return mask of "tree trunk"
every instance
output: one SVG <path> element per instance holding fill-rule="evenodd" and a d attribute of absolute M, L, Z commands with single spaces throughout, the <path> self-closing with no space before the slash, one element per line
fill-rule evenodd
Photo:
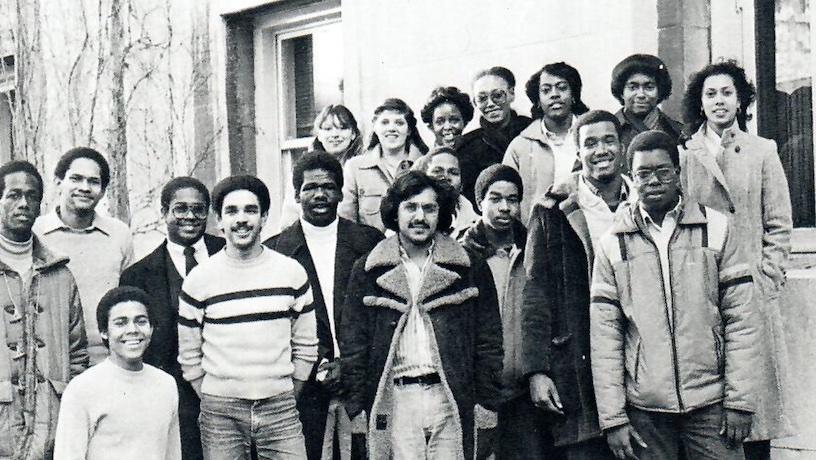
<path fill-rule="evenodd" d="M 130 209 L 127 170 L 127 115 L 125 99 L 124 73 L 126 66 L 127 53 L 125 46 L 125 31 L 123 20 L 126 14 L 127 0 L 111 0 L 111 9 L 109 31 L 111 77 L 110 84 L 111 98 L 110 115 L 111 124 L 108 132 L 106 149 L 108 153 L 111 170 L 111 179 L 108 191 L 111 213 L 117 218 L 129 224 L 130 220 Z"/>

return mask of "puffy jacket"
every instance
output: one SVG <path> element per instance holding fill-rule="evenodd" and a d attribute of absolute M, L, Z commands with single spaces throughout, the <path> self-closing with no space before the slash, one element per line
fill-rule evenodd
<path fill-rule="evenodd" d="M 650 411 L 684 413 L 722 401 L 725 408 L 754 412 L 752 383 L 757 345 L 756 316 L 751 302 L 752 282 L 749 267 L 742 259 L 737 240 L 729 230 L 730 220 L 720 213 L 686 199 L 669 245 L 669 265 L 671 293 L 664 292 L 660 259 L 656 245 L 648 234 L 638 204 L 625 206 L 619 210 L 615 224 L 601 240 L 596 252 L 591 290 L 590 333 L 592 371 L 601 429 L 605 430 L 628 423 L 626 405 Z M 671 295 L 673 322 L 669 321 L 666 295 Z"/>

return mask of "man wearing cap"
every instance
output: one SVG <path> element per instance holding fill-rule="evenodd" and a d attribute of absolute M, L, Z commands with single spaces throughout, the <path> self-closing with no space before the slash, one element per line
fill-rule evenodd
<path fill-rule="evenodd" d="M 482 213 L 481 218 L 465 232 L 461 241 L 464 247 L 482 257 L 490 268 L 497 293 L 502 324 L 504 353 L 502 383 L 502 396 L 498 414 L 484 410 L 478 405 L 476 409 L 476 420 L 478 431 L 478 459 L 486 459 L 494 451 L 499 459 L 546 458 L 552 443 L 541 421 L 542 412 L 533 406 L 527 386 L 523 380 L 521 353 L 522 332 L 521 311 L 525 281 L 524 255 L 527 233 L 520 221 L 520 204 L 523 192 L 522 179 L 516 170 L 507 165 L 497 164 L 487 168 L 478 176 L 475 186 L 477 205 Z"/>
<path fill-rule="evenodd" d="M 665 131 L 676 143 L 681 134 L 682 124 L 671 118 L 659 109 L 658 105 L 671 95 L 672 81 L 666 65 L 658 57 L 647 54 L 634 54 L 624 59 L 613 68 L 611 79 L 611 93 L 623 106 L 616 114 L 621 125 L 621 140 L 625 151 L 636 134 L 649 130 Z M 623 158 L 624 172 L 628 171 Z"/>

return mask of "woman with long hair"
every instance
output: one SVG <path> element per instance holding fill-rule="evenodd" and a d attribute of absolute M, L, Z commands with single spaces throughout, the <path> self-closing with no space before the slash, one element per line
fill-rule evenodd
<path fill-rule="evenodd" d="M 350 110 L 343 105 L 336 105 L 330 104 L 323 108 L 318 114 L 315 119 L 313 128 L 315 137 L 313 143 L 312 150 L 322 150 L 334 156 L 343 164 L 349 159 L 362 153 L 363 139 L 355 117 Z"/>
<path fill-rule="evenodd" d="M 770 459 L 770 440 L 796 434 L 786 409 L 790 403 L 790 381 L 784 331 L 779 306 L 779 294 L 785 279 L 785 264 L 789 253 L 792 224 L 791 206 L 788 185 L 777 151 L 775 142 L 746 132 L 746 123 L 749 118 L 748 109 L 756 95 L 754 87 L 747 79 L 744 70 L 732 60 L 708 65 L 691 77 L 684 98 L 684 121 L 690 135 L 681 150 L 681 176 L 685 195 L 706 206 L 732 214 L 738 239 L 743 242 L 747 261 L 751 265 L 754 288 L 753 300 L 762 342 L 756 368 L 756 410 L 753 416 L 751 434 L 744 446 L 747 459 Z"/>
<path fill-rule="evenodd" d="M 414 162 L 428 151 L 417 130 L 417 121 L 411 108 L 401 99 L 389 98 L 375 109 L 372 124 L 372 134 L 365 153 L 347 161 L 344 167 L 343 199 L 337 211 L 340 216 L 358 223 L 366 224 L 385 231 L 380 215 L 380 203 L 388 187 L 397 176 L 408 170 Z"/>

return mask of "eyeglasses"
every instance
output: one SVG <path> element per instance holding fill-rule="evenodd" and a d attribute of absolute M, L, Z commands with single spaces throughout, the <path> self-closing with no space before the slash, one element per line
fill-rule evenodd
<path fill-rule="evenodd" d="M 660 168 L 653 170 L 637 170 L 634 174 L 636 179 L 640 182 L 646 182 L 650 181 L 653 176 L 657 177 L 658 181 L 664 183 L 668 183 L 672 182 L 675 178 L 676 169 L 670 168 Z"/>
<path fill-rule="evenodd" d="M 477 105 L 482 106 L 486 105 L 489 99 L 496 104 L 500 104 L 506 101 L 507 96 L 507 92 L 501 89 L 495 89 L 489 93 L 478 93 L 475 98 Z"/>
<path fill-rule="evenodd" d="M 172 214 L 175 218 L 179 219 L 187 217 L 189 212 L 192 212 L 193 216 L 198 219 L 206 219 L 208 216 L 208 210 L 206 206 L 201 204 L 196 204 L 189 206 L 183 203 L 175 204 L 171 209 Z"/>

